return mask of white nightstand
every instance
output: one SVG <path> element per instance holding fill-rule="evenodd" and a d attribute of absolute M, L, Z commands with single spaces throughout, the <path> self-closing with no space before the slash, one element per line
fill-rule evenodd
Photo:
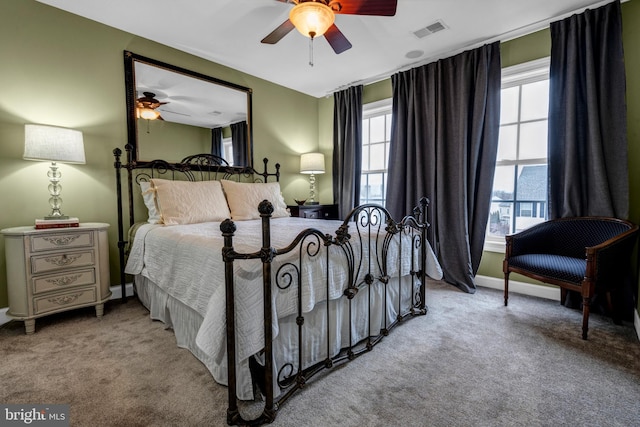
<path fill-rule="evenodd" d="M 104 302 L 110 298 L 109 256 L 107 230 L 110 224 L 100 223 L 83 223 L 78 227 L 47 229 L 37 229 L 33 226 L 8 228 L 0 231 L 4 236 L 5 244 L 9 306 L 8 316 L 25 322 L 25 330 L 28 335 L 34 333 L 36 318 L 72 309 L 89 306 L 95 306 L 97 317 L 102 317 L 104 310 Z"/>

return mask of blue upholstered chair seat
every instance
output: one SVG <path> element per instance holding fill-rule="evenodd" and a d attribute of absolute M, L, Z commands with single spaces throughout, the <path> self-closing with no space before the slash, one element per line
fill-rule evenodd
<path fill-rule="evenodd" d="M 539 275 L 559 280 L 570 282 L 579 285 L 584 279 L 586 268 L 586 259 L 581 259 L 567 256 L 543 254 L 525 254 L 512 257 L 509 260 L 509 265 L 514 268 L 520 268 Z"/>

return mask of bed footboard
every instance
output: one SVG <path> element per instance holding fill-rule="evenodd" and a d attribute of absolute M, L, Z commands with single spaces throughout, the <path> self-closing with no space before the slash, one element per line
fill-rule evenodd
<path fill-rule="evenodd" d="M 273 206 L 265 199 L 258 208 L 262 219 L 262 247 L 254 253 L 240 253 L 234 250 L 233 239 L 236 227 L 232 220 L 225 220 L 220 227 L 225 240 L 222 255 L 225 266 L 227 355 L 228 369 L 228 397 L 227 424 L 232 425 L 256 425 L 273 422 L 278 408 L 316 374 L 369 351 L 396 326 L 409 317 L 426 314 L 426 259 L 428 251 L 426 210 L 429 199 L 423 198 L 411 214 L 396 223 L 383 207 L 371 203 L 354 208 L 333 236 L 312 228 L 304 230 L 285 248 L 271 247 L 270 222 Z M 236 284 L 234 280 L 234 263 L 256 258 L 262 261 L 264 348 L 260 356 L 249 360 L 254 381 L 264 396 L 264 408 L 258 418 L 246 419 L 241 413 L 236 395 L 237 341 L 236 307 Z M 274 322 L 280 322 L 277 309 L 280 293 L 294 298 L 297 308 L 291 323 L 297 331 L 297 346 L 291 350 L 292 360 L 279 360 L 274 342 Z M 319 328 L 308 325 L 319 316 L 326 327 L 323 337 L 321 355 L 310 355 L 303 342 Z M 319 262 L 324 273 L 318 275 L 316 268 L 312 276 L 310 266 Z M 339 318 L 348 320 L 348 326 L 340 332 Z M 311 307 L 320 313 L 310 317 Z"/>

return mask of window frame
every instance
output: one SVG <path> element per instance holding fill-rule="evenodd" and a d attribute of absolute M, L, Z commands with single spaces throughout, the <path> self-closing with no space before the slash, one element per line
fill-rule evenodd
<path fill-rule="evenodd" d="M 369 103 L 363 105 L 363 109 L 362 120 L 364 121 L 375 117 L 384 116 L 388 114 L 391 115 L 391 120 L 393 120 L 392 113 L 392 98 L 385 99 Z M 366 172 L 363 167 L 360 172 L 361 186 L 368 174 L 383 174 L 383 190 L 386 190 L 386 186 L 388 182 L 388 160 L 390 144 L 390 136 L 388 141 L 383 142 L 379 144 L 386 144 L 386 157 L 387 163 L 384 169 L 367 170 Z M 363 202 L 361 193 L 360 197 L 359 204 L 366 203 L 376 203 L 386 206 L 386 194 L 382 194 L 381 202 L 377 198 L 374 202 L 368 199 Z M 361 142 L 361 147 L 364 148 L 364 138 Z M 391 122 L 388 124 L 391 128 Z"/>
<path fill-rule="evenodd" d="M 223 136 L 222 142 L 223 158 L 227 161 L 230 166 L 233 166 L 233 141 L 232 137 L 228 137 L 224 138 Z"/>
<path fill-rule="evenodd" d="M 501 86 L 501 90 L 530 83 L 549 79 L 549 73 L 550 57 L 545 57 L 540 59 L 534 60 L 508 67 L 502 68 Z M 505 253 L 505 240 L 503 236 L 501 239 L 489 237 L 488 228 L 488 223 L 485 238 L 484 251 Z M 496 161 L 496 166 L 524 166 L 544 163 L 548 165 L 548 157 L 543 158 L 520 160 L 518 159 L 514 160 Z M 527 122 L 521 121 L 518 117 L 518 124 Z M 515 202 L 512 209 L 516 210 Z M 493 204 L 493 193 L 491 199 Z"/>

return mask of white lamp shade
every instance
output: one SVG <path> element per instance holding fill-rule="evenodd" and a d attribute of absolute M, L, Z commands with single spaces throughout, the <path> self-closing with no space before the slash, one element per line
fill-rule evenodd
<path fill-rule="evenodd" d="M 300 160 L 300 173 L 307 174 L 322 174 L 325 172 L 325 168 L 324 155 L 321 153 L 307 153 L 301 155 Z"/>
<path fill-rule="evenodd" d="M 52 126 L 29 124 L 25 124 L 25 141 L 23 158 L 27 160 L 48 161 L 83 164 L 86 162 L 84 149 L 82 132 L 71 129 Z"/>

